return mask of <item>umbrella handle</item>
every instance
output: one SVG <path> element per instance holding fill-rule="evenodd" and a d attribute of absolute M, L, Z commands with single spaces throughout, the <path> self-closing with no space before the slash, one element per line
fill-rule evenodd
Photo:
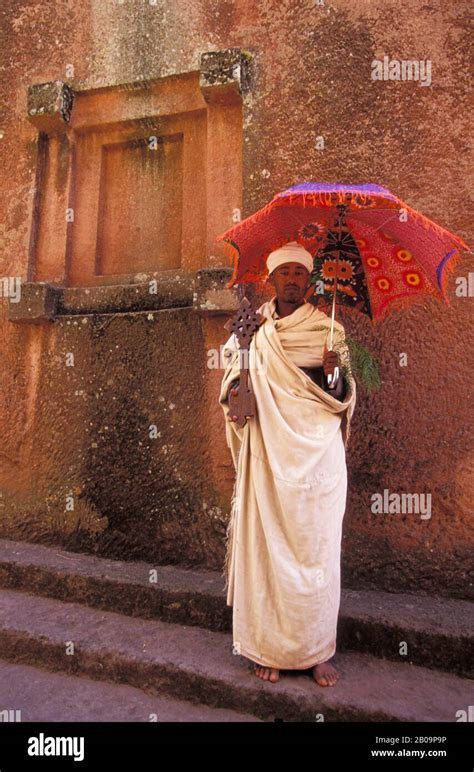
<path fill-rule="evenodd" d="M 336 387 L 339 379 L 339 368 L 337 365 L 334 370 L 334 373 L 327 376 L 328 388 L 333 389 Z"/>
<path fill-rule="evenodd" d="M 327 380 L 328 388 L 333 389 L 337 386 L 337 383 L 339 379 L 339 368 L 340 367 L 336 366 L 333 374 L 329 374 L 326 376 Z M 332 334 L 331 335 L 331 339 L 329 344 L 328 351 L 333 349 Z M 332 333 L 332 329 L 331 332 Z"/>

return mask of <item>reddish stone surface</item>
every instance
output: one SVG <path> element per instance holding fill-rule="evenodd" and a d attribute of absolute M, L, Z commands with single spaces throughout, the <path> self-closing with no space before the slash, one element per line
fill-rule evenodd
<path fill-rule="evenodd" d="M 301 181 L 377 182 L 472 244 L 467 204 L 472 186 L 468 149 L 468 3 L 358 2 L 339 0 L 321 5 L 272 2 L 188 3 L 181 0 L 166 4 L 57 2 L 53 5 L 5 0 L 0 14 L 8 44 L 1 84 L 2 250 L 0 274 L 80 287 L 115 283 L 114 271 L 130 280 L 129 259 L 139 272 L 155 267 L 151 254 L 129 254 L 108 221 L 100 237 L 110 248 L 99 283 L 88 263 L 93 256 L 87 242 L 99 205 L 85 165 L 77 166 L 82 209 L 73 229 L 65 224 L 64 212 L 70 202 L 71 129 L 51 140 L 53 166 L 47 164 L 43 199 L 34 198 L 41 152 L 37 128 L 26 117 L 27 91 L 31 85 L 61 80 L 89 101 L 89 119 L 124 121 L 123 107 L 115 116 L 117 86 L 164 78 L 170 89 L 183 75 L 196 85 L 202 53 L 240 47 L 252 55 L 252 80 L 242 114 L 237 104 L 228 126 L 220 119 L 228 113 L 201 97 L 215 134 L 207 136 L 202 218 L 190 232 L 202 234 L 180 257 L 185 270 L 228 265 L 215 236 L 231 225 L 237 208 L 247 217 L 283 188 Z M 53 540 L 123 558 L 149 557 L 219 567 L 233 475 L 217 398 L 221 372 L 207 369 L 206 352 L 224 342 L 226 314 L 203 316 L 188 308 L 148 312 L 86 313 L 57 317 L 55 323 L 19 324 L 8 321 L 5 298 L 1 307 L 0 472 L 0 530 L 27 540 Z M 468 406 L 472 368 L 468 357 L 472 325 L 472 297 L 455 296 L 455 279 L 474 270 L 471 256 L 460 261 L 449 281 L 450 309 L 428 302 L 372 328 L 367 320 L 338 314 L 349 333 L 378 354 L 382 369 L 383 389 L 369 397 L 360 392 L 348 453 L 349 489 L 344 535 L 343 581 L 349 586 L 472 597 L 472 548 L 473 428 Z M 432 86 L 370 80 L 371 61 L 383 57 L 432 60 Z M 391 492 L 432 493 L 432 517 L 425 521 L 414 515 L 373 515 L 369 496 L 386 488 Z M 133 228 L 142 210 L 144 231 L 153 239 L 155 223 L 144 177 L 143 207 L 134 208 Z M 112 210 L 120 220 L 120 187 L 127 184 L 126 165 L 112 165 L 114 178 Z M 202 148 L 183 176 L 190 184 L 203 166 Z M 76 494 L 75 516 L 64 512 L 64 495 Z M 139 89 L 126 92 L 147 120 Z M 64 368 L 64 357 L 73 350 L 76 368 Z M 159 441 L 147 438 L 150 423 L 162 433 Z M 399 367 L 400 353 L 408 353 L 408 367 Z M 324 137 L 325 150 L 315 147 L 318 136 Z"/>

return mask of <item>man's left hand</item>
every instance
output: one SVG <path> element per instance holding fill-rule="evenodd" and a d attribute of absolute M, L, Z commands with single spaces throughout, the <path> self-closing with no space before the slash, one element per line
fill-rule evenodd
<path fill-rule="evenodd" d="M 336 367 L 339 366 L 338 356 L 336 352 L 332 350 L 328 350 L 325 343 L 323 353 L 323 370 L 326 377 L 333 374 Z"/>

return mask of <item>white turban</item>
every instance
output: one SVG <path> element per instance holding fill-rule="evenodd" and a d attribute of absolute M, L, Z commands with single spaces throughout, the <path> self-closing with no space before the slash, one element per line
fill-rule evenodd
<path fill-rule="evenodd" d="M 268 256 L 266 262 L 269 274 L 279 266 L 288 262 L 296 262 L 305 266 L 310 274 L 313 269 L 313 259 L 310 253 L 301 245 L 295 241 L 285 244 L 281 247 L 271 252 Z"/>

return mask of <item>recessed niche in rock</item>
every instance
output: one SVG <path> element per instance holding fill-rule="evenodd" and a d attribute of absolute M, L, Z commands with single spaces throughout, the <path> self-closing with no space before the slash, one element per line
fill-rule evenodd
<path fill-rule="evenodd" d="M 163 272 L 190 272 L 227 263 L 215 236 L 231 225 L 233 213 L 242 207 L 242 161 L 244 118 L 243 112 L 249 57 L 237 49 L 203 53 L 198 70 L 137 83 L 76 91 L 61 81 L 31 86 L 28 93 L 28 117 L 39 131 L 35 193 L 30 240 L 28 282 L 46 282 L 66 287 L 85 287 L 134 283 Z"/>
<path fill-rule="evenodd" d="M 98 233 L 96 255 L 96 275 L 125 274 L 134 271 L 151 271 L 181 268 L 182 256 L 183 158 L 184 134 L 156 136 L 102 146 L 100 163 L 101 167 L 99 199 Z"/>

